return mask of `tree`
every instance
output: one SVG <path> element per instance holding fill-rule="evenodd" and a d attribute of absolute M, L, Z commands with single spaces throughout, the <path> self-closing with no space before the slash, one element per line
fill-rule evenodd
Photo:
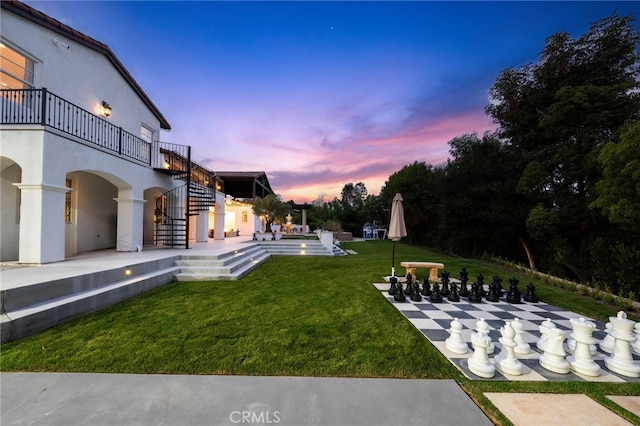
<path fill-rule="evenodd" d="M 604 146 L 600 154 L 599 161 L 603 168 L 603 177 L 596 185 L 598 196 L 592 205 L 602 209 L 604 213 L 611 222 L 620 226 L 627 231 L 636 233 L 640 232 L 640 121 L 636 121 L 622 136 L 619 143 L 611 142 Z"/>
<path fill-rule="evenodd" d="M 257 196 L 253 204 L 253 211 L 257 216 L 261 216 L 264 220 L 265 224 L 265 232 L 269 232 L 271 224 L 276 220 L 284 220 L 285 216 L 291 211 L 290 205 L 284 202 L 282 202 L 279 196 L 275 194 L 270 194 L 262 198 Z"/>
<path fill-rule="evenodd" d="M 561 265 L 583 281 L 592 280 L 591 267 L 593 261 L 588 248 L 598 236 L 610 232 L 610 225 L 599 211 L 590 208 L 597 194 L 596 185 L 602 175 L 602 167 L 598 160 L 602 147 L 609 143 L 618 141 L 626 123 L 637 120 L 640 115 L 639 69 L 640 59 L 637 49 L 640 38 L 638 31 L 632 26 L 633 16 L 620 17 L 615 14 L 592 25 L 588 33 L 574 40 L 566 33 L 555 34 L 548 38 L 538 64 L 529 64 L 517 69 L 507 69 L 500 75 L 490 92 L 491 103 L 485 110 L 499 126 L 498 134 L 526 161 L 517 188 L 526 198 L 530 211 L 527 221 L 530 235 L 535 236 L 549 255 L 543 260 L 549 268 Z"/>
<path fill-rule="evenodd" d="M 404 166 L 401 170 L 391 175 L 383 187 L 380 196 L 380 202 L 388 207 L 385 223 L 389 224 L 391 203 L 395 193 L 401 193 L 404 200 L 405 223 L 407 228 L 407 241 L 414 244 L 434 245 L 437 243 L 438 229 L 440 221 L 440 202 L 442 198 L 441 189 L 442 170 L 434 169 L 434 167 L 423 162 L 416 162 L 412 164 Z"/>
<path fill-rule="evenodd" d="M 527 240 L 524 223 L 528 209 L 523 196 L 518 194 L 516 190 L 522 167 L 522 162 L 513 149 L 498 139 L 495 134 L 485 133 L 481 139 L 474 133 L 454 138 L 449 142 L 452 159 L 448 161 L 445 171 L 444 187 L 447 194 L 442 200 L 443 208 L 442 225 L 448 239 L 449 250 L 460 255 L 477 256 L 486 252 L 494 255 L 514 257 L 518 260 L 525 256 L 516 256 L 520 245 L 525 250 L 520 252 L 526 255 L 531 267 L 535 269 L 536 264 Z"/>

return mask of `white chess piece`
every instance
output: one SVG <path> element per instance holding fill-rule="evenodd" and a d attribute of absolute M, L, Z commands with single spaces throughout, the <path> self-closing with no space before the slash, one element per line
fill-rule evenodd
<path fill-rule="evenodd" d="M 615 338 L 610 334 L 611 330 L 611 322 L 607 322 L 605 325 L 606 336 L 599 343 L 599 348 L 603 351 L 610 354 L 613 352 L 613 347 L 615 342 Z"/>
<path fill-rule="evenodd" d="M 491 340 L 489 336 L 489 327 L 488 323 L 483 319 L 485 318 L 480 318 L 480 319 L 476 324 L 476 331 L 481 334 L 488 337 L 489 339 L 490 344 L 488 348 L 487 349 L 487 353 L 489 354 L 493 354 L 495 350 L 495 346 L 493 342 Z"/>
<path fill-rule="evenodd" d="M 601 368 L 593 359 L 593 355 L 591 351 L 591 347 L 597 340 L 592 335 L 596 327 L 594 323 L 581 318 L 577 319 L 571 318 L 570 320 L 573 330 L 571 336 L 574 343 L 574 355 L 567 358 L 571 368 L 575 372 L 589 376 L 595 377 L 601 375 Z"/>
<path fill-rule="evenodd" d="M 516 358 L 515 349 L 518 344 L 514 339 L 515 339 L 516 334 L 514 329 L 509 322 L 507 322 L 500 330 L 502 337 L 499 338 L 502 348 L 501 352 L 494 358 L 495 366 L 501 371 L 507 374 L 514 375 L 522 375 L 523 371 L 523 364 Z"/>
<path fill-rule="evenodd" d="M 634 334 L 634 322 L 626 318 L 624 311 L 620 311 L 616 317 L 610 317 L 611 326 L 611 330 L 610 334 L 615 338 L 615 340 L 612 356 L 605 358 L 605 364 L 609 370 L 628 377 L 640 378 L 640 365 L 634 361 L 631 352 L 631 343 L 635 342 L 636 338 Z"/>
<path fill-rule="evenodd" d="M 517 344 L 515 348 L 515 353 L 521 355 L 525 355 L 530 353 L 530 345 L 525 341 L 523 336 L 524 328 L 522 323 L 517 317 L 511 322 L 511 326 L 515 332 L 515 337 L 514 339 Z"/>
<path fill-rule="evenodd" d="M 544 352 L 539 361 L 541 366 L 546 369 L 561 374 L 568 374 L 570 370 L 570 365 L 565 358 L 566 354 L 564 350 L 563 345 L 566 336 L 564 332 L 557 328 L 552 328 L 547 331 L 547 340 L 544 346 Z"/>
<path fill-rule="evenodd" d="M 450 337 L 445 340 L 445 345 L 448 350 L 454 353 L 459 354 L 464 354 L 468 352 L 468 346 L 464 341 L 462 335 L 462 331 L 463 325 L 459 322 L 458 318 L 454 318 L 450 324 Z"/>
<path fill-rule="evenodd" d="M 488 358 L 488 349 L 492 343 L 488 335 L 486 335 L 478 331 L 471 334 L 471 342 L 474 349 L 473 355 L 467 361 L 470 371 L 476 375 L 483 378 L 492 378 L 495 374 L 495 367 Z M 477 329 L 482 328 L 478 325 L 485 320 L 481 318 L 477 323 Z"/>
<path fill-rule="evenodd" d="M 632 347 L 632 351 L 636 352 L 635 353 L 640 355 L 640 322 L 636 323 L 634 327 L 634 331 L 636 339 L 631 345 Z"/>
<path fill-rule="evenodd" d="M 540 333 L 540 337 L 536 344 L 537 348 L 544 352 L 546 344 L 548 340 L 548 334 L 549 330 L 555 328 L 555 324 L 548 318 L 547 318 L 540 324 L 539 329 Z"/>

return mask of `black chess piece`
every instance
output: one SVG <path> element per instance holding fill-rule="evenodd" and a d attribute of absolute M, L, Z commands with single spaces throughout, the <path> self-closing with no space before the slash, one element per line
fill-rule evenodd
<path fill-rule="evenodd" d="M 503 297 L 504 293 L 504 290 L 502 284 L 503 279 L 498 276 L 493 276 L 493 282 L 496 288 L 496 293 L 497 291 L 498 295 L 499 298 Z"/>
<path fill-rule="evenodd" d="M 430 296 L 431 294 L 431 290 L 430 285 L 428 279 L 428 277 L 425 277 L 424 280 L 422 288 L 421 293 L 423 296 Z"/>
<path fill-rule="evenodd" d="M 406 286 L 405 295 L 410 297 L 413 291 L 412 279 L 412 275 L 409 273 L 407 273 L 406 278 Z"/>
<path fill-rule="evenodd" d="M 485 297 L 486 296 L 486 292 L 484 289 L 484 277 L 482 273 L 479 273 L 477 276 L 477 282 L 479 286 L 479 290 L 481 297 Z"/>
<path fill-rule="evenodd" d="M 493 282 L 489 284 L 489 290 L 485 298 L 487 301 L 494 302 L 498 302 L 500 299 L 500 287 L 499 283 L 494 280 Z"/>
<path fill-rule="evenodd" d="M 535 286 L 531 283 L 530 282 L 527 286 L 527 291 L 524 297 L 524 301 L 531 303 L 538 303 L 539 301 L 535 292 Z"/>
<path fill-rule="evenodd" d="M 410 299 L 415 302 L 419 302 L 422 301 L 422 297 L 420 294 L 419 284 L 416 280 L 414 283 L 413 281 L 413 290 Z"/>
<path fill-rule="evenodd" d="M 521 295 L 517 287 L 519 281 L 517 278 L 513 277 L 509 279 L 510 284 L 509 286 L 509 290 L 506 297 L 507 302 L 514 304 L 518 304 L 521 303 Z"/>
<path fill-rule="evenodd" d="M 460 297 L 457 290 L 457 286 L 454 281 L 452 284 L 451 282 L 451 288 L 448 296 L 448 300 L 452 302 L 458 302 L 460 301 Z"/>
<path fill-rule="evenodd" d="M 442 271 L 441 276 L 442 285 L 441 294 L 442 296 L 447 297 L 449 294 L 449 272 L 445 271 Z"/>
<path fill-rule="evenodd" d="M 469 289 L 467 288 L 468 276 L 468 272 L 465 267 L 460 272 L 461 287 L 459 293 L 460 297 L 468 297 L 469 295 Z"/>
<path fill-rule="evenodd" d="M 471 291 L 468 298 L 469 302 L 476 303 L 481 303 L 482 301 L 482 295 L 480 291 L 480 285 L 478 282 L 474 282 L 471 286 Z"/>
<path fill-rule="evenodd" d="M 442 303 L 443 300 L 440 292 L 440 288 L 437 282 L 433 284 L 432 292 L 430 296 L 430 301 L 433 303 Z"/>
<path fill-rule="evenodd" d="M 397 287 L 397 291 L 395 295 L 394 296 L 394 300 L 397 302 L 406 302 L 406 298 L 403 290 L 402 283 L 400 282 L 398 282 Z"/>
<path fill-rule="evenodd" d="M 390 287 L 388 291 L 388 294 L 391 295 L 395 295 L 397 292 L 397 286 L 398 279 L 394 276 L 393 276 L 389 279 L 390 283 Z"/>

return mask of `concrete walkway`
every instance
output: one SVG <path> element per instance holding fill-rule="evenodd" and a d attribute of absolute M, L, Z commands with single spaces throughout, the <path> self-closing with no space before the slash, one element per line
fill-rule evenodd
<path fill-rule="evenodd" d="M 354 379 L 338 378 L 147 375 L 51 373 L 1 373 L 1 422 L 2 426 L 17 425 L 185 425 L 203 425 L 272 424 L 297 426 L 308 425 L 425 425 L 480 426 L 493 424 L 453 380 Z"/>

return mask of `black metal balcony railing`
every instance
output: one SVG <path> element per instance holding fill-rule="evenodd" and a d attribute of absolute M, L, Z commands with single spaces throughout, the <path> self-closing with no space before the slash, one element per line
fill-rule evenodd
<path fill-rule="evenodd" d="M 31 124 L 47 126 L 78 138 L 112 152 L 151 166 L 151 144 L 143 139 L 128 132 L 52 93 L 44 89 L 10 89 L 0 90 L 1 95 L 0 110 L 0 124 Z"/>

